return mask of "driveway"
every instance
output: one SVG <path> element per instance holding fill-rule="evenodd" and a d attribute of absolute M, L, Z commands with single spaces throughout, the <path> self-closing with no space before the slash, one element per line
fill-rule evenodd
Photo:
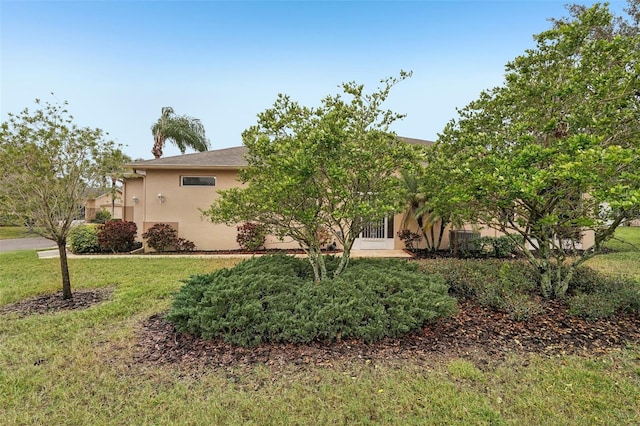
<path fill-rule="evenodd" d="M 40 237 L 33 237 L 35 238 L 30 238 L 8 239 L 0 240 L 0 252 L 14 251 L 19 250 L 25 250 L 42 249 L 56 247 L 56 245 L 53 241 Z"/>

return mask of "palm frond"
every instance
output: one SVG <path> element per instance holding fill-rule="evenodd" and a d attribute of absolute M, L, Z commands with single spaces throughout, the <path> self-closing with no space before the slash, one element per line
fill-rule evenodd
<path fill-rule="evenodd" d="M 161 116 L 155 124 L 150 128 L 154 137 L 154 147 L 152 151 L 156 159 L 161 156 L 165 141 L 169 140 L 177 146 L 183 155 L 188 147 L 199 152 L 207 151 L 210 145 L 205 133 L 205 129 L 200 120 L 185 115 L 179 116 L 175 115 L 173 108 L 163 106 Z"/>

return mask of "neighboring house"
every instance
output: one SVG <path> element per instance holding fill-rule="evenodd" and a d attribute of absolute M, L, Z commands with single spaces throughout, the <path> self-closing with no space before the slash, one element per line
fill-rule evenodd
<path fill-rule="evenodd" d="M 218 195 L 217 191 L 239 186 L 238 171 L 247 165 L 244 157 L 247 152 L 247 147 L 235 147 L 135 162 L 126 166 L 134 171 L 132 175 L 123 179 L 122 200 L 124 205 L 122 219 L 136 223 L 138 227 L 138 237 L 156 223 L 166 223 L 172 225 L 178 232 L 179 236 L 195 243 L 198 250 L 232 250 L 240 248 L 236 241 L 237 231 L 236 226 L 228 226 L 224 224 L 213 224 L 202 216 L 202 210 L 207 210 Z M 361 250 L 373 249 L 378 250 L 404 249 L 404 243 L 398 238 L 397 233 L 402 227 L 404 214 L 400 213 L 367 227 L 355 242 L 353 248 Z M 269 237 L 266 243 L 266 248 L 298 248 L 297 243 L 290 239 L 280 241 L 274 237 Z M 497 236 L 496 230 L 488 229 L 472 229 L 482 236 Z M 407 143 L 429 145 L 433 142 L 418 139 L 400 138 Z M 443 248 L 449 248 L 449 229 L 446 229 L 442 244 Z M 415 222 L 410 228 L 416 228 Z M 470 226 L 466 232 L 471 232 Z"/>
<path fill-rule="evenodd" d="M 123 191 L 119 188 L 115 188 L 115 197 L 112 198 L 112 192 L 100 192 L 88 199 L 84 206 L 85 214 L 85 221 L 89 222 L 95 219 L 97 210 L 103 210 L 108 211 L 112 219 L 123 219 L 123 208 L 122 197 Z"/>

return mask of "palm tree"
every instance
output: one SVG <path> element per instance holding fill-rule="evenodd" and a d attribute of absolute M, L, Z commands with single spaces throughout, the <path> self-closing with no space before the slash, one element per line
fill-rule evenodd
<path fill-rule="evenodd" d="M 437 214 L 433 207 L 429 202 L 429 194 L 425 193 L 424 188 L 430 186 L 424 182 L 427 175 L 425 172 L 421 173 L 413 171 L 402 170 L 401 175 L 401 179 L 405 192 L 405 196 L 408 206 L 403 219 L 403 227 L 406 227 L 412 219 L 416 222 L 419 230 L 424 238 L 427 250 L 432 251 L 436 251 L 440 249 L 445 229 L 449 221 L 447 218 Z"/>
<path fill-rule="evenodd" d="M 209 142 L 205 135 L 205 130 L 200 120 L 187 116 L 176 116 L 172 107 L 163 107 L 161 116 L 155 124 L 150 128 L 154 137 L 154 144 L 152 153 L 156 159 L 162 157 L 164 144 L 166 140 L 172 141 L 180 150 L 183 155 L 188 147 L 200 152 L 209 150 Z"/>

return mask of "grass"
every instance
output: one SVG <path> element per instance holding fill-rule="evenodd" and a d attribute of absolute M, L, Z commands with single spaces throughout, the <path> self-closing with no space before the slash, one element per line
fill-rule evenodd
<path fill-rule="evenodd" d="M 640 252 L 640 227 L 633 227 L 623 226 L 618 228 L 617 229 L 614 238 L 608 241 L 605 245 L 609 249 L 617 251 L 625 252 L 629 251 L 634 252 Z"/>
<path fill-rule="evenodd" d="M 640 281 L 640 227 L 625 227 L 619 227 L 616 231 L 615 238 L 608 241 L 605 246 L 613 252 L 597 256 L 589 260 L 586 265 L 607 274 L 614 275 L 628 275 Z"/>
<path fill-rule="evenodd" d="M 195 372 L 183 370 L 178 366 L 151 366 L 132 363 L 136 329 L 148 315 L 166 310 L 185 276 L 233 265 L 234 260 L 177 258 L 125 259 L 70 259 L 73 288 L 115 287 L 111 300 L 88 309 L 19 318 L 13 314 L 0 315 L 0 424 L 24 425 L 39 424 L 79 425 L 160 424 L 198 425 L 203 424 L 295 425 L 310 424 L 497 424 L 567 424 L 640 424 L 640 348 L 634 347 L 597 357 L 557 356 L 509 356 L 506 361 L 477 365 L 469 358 L 376 362 L 360 359 L 331 366 L 312 366 L 303 371 L 293 365 L 275 373 L 267 364 L 249 369 L 207 369 Z M 0 253 L 0 305 L 60 289 L 57 259 L 38 260 L 34 251 Z M 600 256 L 592 260 L 608 270 L 637 267 L 637 254 L 629 251 Z"/>
<path fill-rule="evenodd" d="M 0 240 L 7 239 L 27 238 L 31 237 L 35 237 L 36 235 L 29 231 L 29 229 L 25 227 L 13 226 L 0 226 Z"/>

